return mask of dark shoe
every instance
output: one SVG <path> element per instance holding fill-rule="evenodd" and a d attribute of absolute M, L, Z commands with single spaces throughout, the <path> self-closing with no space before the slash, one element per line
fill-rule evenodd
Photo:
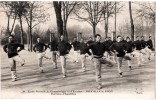
<path fill-rule="evenodd" d="M 14 78 L 13 77 L 12 82 L 17 81 L 17 78 Z"/>
<path fill-rule="evenodd" d="M 67 76 L 68 75 L 63 75 L 63 78 L 66 78 Z"/>
<path fill-rule="evenodd" d="M 42 69 L 40 73 L 44 73 L 44 71 Z"/>
<path fill-rule="evenodd" d="M 102 85 L 98 85 L 97 89 L 98 87 L 98 89 L 102 89 Z"/>
<path fill-rule="evenodd" d="M 124 72 L 120 72 L 119 75 L 120 73 L 120 77 L 123 77 L 122 73 Z"/>
<path fill-rule="evenodd" d="M 129 66 L 130 71 L 133 69 L 131 68 L 133 67 Z"/>

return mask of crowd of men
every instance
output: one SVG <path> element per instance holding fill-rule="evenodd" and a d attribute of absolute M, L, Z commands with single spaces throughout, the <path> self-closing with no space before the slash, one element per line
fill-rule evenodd
<path fill-rule="evenodd" d="M 131 41 L 129 37 L 126 37 L 126 39 L 119 35 L 117 36 L 116 40 L 111 40 L 111 38 L 110 37 L 106 37 L 104 41 L 105 42 L 101 42 L 101 35 L 96 33 L 95 37 L 95 41 L 93 41 L 91 37 L 86 43 L 82 37 L 78 42 L 76 37 L 71 43 L 70 43 L 64 40 L 64 35 L 60 36 L 60 42 L 59 42 L 54 38 L 47 46 L 45 43 L 41 42 L 41 38 L 37 38 L 37 43 L 34 45 L 33 50 L 37 53 L 38 65 L 39 69 L 41 73 L 45 73 L 42 64 L 42 59 L 44 58 L 48 59 L 52 59 L 53 64 L 55 69 L 59 68 L 58 67 L 57 61 L 57 57 L 60 57 L 60 59 L 62 70 L 63 78 L 67 78 L 66 63 L 67 57 L 70 52 L 70 51 L 73 46 L 74 54 L 74 62 L 72 63 L 78 63 L 80 58 L 82 70 L 85 72 L 86 71 L 86 67 L 85 60 L 86 62 L 86 57 L 89 57 L 93 62 L 94 68 L 95 66 L 95 71 L 96 81 L 98 89 L 102 89 L 101 74 L 101 65 L 104 64 L 110 67 L 115 66 L 116 63 L 120 77 L 123 77 L 123 71 L 121 70 L 123 59 L 127 60 L 128 66 L 131 71 L 132 69 L 131 61 L 135 56 L 137 59 L 137 63 L 140 68 L 143 61 L 144 63 L 145 59 L 144 55 L 148 56 L 148 60 L 151 60 L 151 56 L 154 50 L 152 40 L 150 35 L 148 41 L 145 41 L 143 36 L 141 36 L 141 40 L 139 36 L 136 37 L 136 41 Z M 4 44 L 3 50 L 7 53 L 9 60 L 9 62 L 11 69 L 12 82 L 17 80 L 16 67 L 16 62 L 20 62 L 22 67 L 25 63 L 25 59 L 24 61 L 19 55 L 18 52 L 19 52 L 24 49 L 24 45 L 15 42 L 14 40 L 14 36 L 10 34 L 9 39 L 9 43 L 5 45 Z M 50 57 L 46 56 L 45 52 L 48 47 L 53 55 Z"/>

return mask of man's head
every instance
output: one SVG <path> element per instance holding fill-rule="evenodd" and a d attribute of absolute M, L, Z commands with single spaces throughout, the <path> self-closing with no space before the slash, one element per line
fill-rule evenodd
<path fill-rule="evenodd" d="M 39 43 L 41 39 L 39 38 L 37 38 L 37 42 Z"/>
<path fill-rule="evenodd" d="M 151 35 L 150 37 L 149 35 L 149 39 L 152 39 Z"/>
<path fill-rule="evenodd" d="M 61 41 L 63 41 L 64 40 L 64 36 L 62 34 L 60 37 Z"/>
<path fill-rule="evenodd" d="M 128 37 L 126 37 L 126 41 L 129 42 L 130 40 L 130 38 Z"/>
<path fill-rule="evenodd" d="M 139 36 L 136 36 L 136 40 L 139 40 Z"/>
<path fill-rule="evenodd" d="M 82 38 L 81 37 L 80 42 L 84 42 L 84 39 Z"/>
<path fill-rule="evenodd" d="M 107 37 L 106 36 L 105 41 L 109 40 L 109 37 Z"/>
<path fill-rule="evenodd" d="M 101 35 L 100 34 L 96 34 L 95 37 L 96 42 L 100 42 L 101 40 Z"/>
<path fill-rule="evenodd" d="M 76 41 L 77 39 L 78 38 L 74 37 L 73 41 Z"/>
<path fill-rule="evenodd" d="M 144 40 L 144 36 L 141 36 L 141 40 Z"/>
<path fill-rule="evenodd" d="M 117 37 L 117 42 L 120 42 L 121 40 L 121 36 L 119 34 Z"/>
<path fill-rule="evenodd" d="M 13 42 L 14 38 L 14 37 L 15 36 L 11 35 L 7 38 L 9 39 L 9 43 Z"/>
<path fill-rule="evenodd" d="M 92 40 L 92 37 L 89 37 L 89 40 Z"/>

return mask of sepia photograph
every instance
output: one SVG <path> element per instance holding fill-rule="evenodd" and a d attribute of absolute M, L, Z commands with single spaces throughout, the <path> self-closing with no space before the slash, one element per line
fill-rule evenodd
<path fill-rule="evenodd" d="M 156 2 L 152 1 L 0 1 L 0 40 L 1 44 L 0 49 L 0 64 L 1 68 L 0 70 L 1 82 L 0 80 L 1 88 L 1 99 L 67 99 L 71 98 L 82 99 L 120 99 L 129 100 L 139 99 L 154 100 L 156 95 L 155 90 L 155 45 L 155 24 Z"/>

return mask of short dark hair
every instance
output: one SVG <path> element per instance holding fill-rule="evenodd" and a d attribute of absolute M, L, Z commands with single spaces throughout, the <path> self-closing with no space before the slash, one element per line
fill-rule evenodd
<path fill-rule="evenodd" d="M 13 35 L 9 35 L 8 39 L 10 37 L 14 38 L 14 36 Z"/>
<path fill-rule="evenodd" d="M 122 36 L 118 35 L 117 38 Z"/>
<path fill-rule="evenodd" d="M 131 38 L 127 36 L 126 39 L 130 39 Z"/>
<path fill-rule="evenodd" d="M 97 34 L 96 33 L 95 38 L 97 38 L 97 36 L 101 37 L 101 35 L 99 34 Z"/>
<path fill-rule="evenodd" d="M 136 36 L 137 39 L 139 36 Z"/>

